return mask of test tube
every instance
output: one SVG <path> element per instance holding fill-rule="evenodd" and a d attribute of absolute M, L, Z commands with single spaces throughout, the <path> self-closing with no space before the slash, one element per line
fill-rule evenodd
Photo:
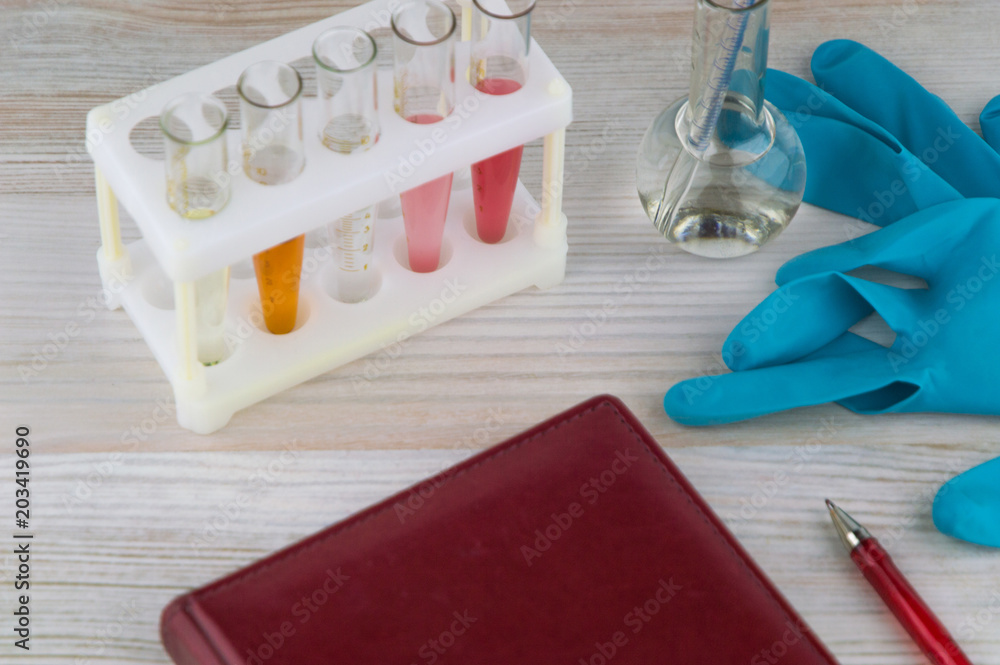
<path fill-rule="evenodd" d="M 254 255 L 253 261 L 266 328 L 273 334 L 286 334 L 294 329 L 297 317 L 299 288 L 300 284 L 305 236 L 301 235 Z"/>
<path fill-rule="evenodd" d="M 164 137 L 167 202 L 183 218 L 198 220 L 210 217 L 224 208 L 230 197 L 229 178 L 226 172 L 228 158 L 225 132 L 229 122 L 229 115 L 223 102 L 211 95 L 189 93 L 169 102 L 160 115 L 160 127 Z M 225 357 L 224 325 L 228 294 L 229 267 L 201 277 L 195 283 L 196 329 L 198 360 L 206 365 L 216 364 Z"/>
<path fill-rule="evenodd" d="M 391 22 L 394 38 L 394 108 L 397 114 L 412 123 L 425 124 L 440 122 L 453 111 L 454 103 L 454 35 L 457 21 L 450 8 L 436 0 L 413 0 L 403 4 L 393 13 Z M 410 267 L 414 272 L 432 272 L 439 267 L 444 228 L 451 190 L 453 174 L 448 174 L 402 193 L 401 201 Z"/>
<path fill-rule="evenodd" d="M 226 350 L 224 331 L 230 272 L 229 266 L 209 274 L 195 281 L 196 334 L 198 355 L 198 360 L 207 366 L 216 364 L 224 359 Z"/>
<path fill-rule="evenodd" d="M 376 285 L 375 273 L 372 264 L 374 227 L 376 219 L 376 206 L 372 205 L 343 217 L 329 225 L 328 231 L 338 271 L 337 280 L 337 297 L 341 302 L 350 303 L 362 302 L 370 298 L 374 293 Z"/>
<path fill-rule="evenodd" d="M 473 0 L 471 59 L 471 82 L 478 91 L 492 95 L 504 95 L 514 93 L 525 84 L 528 74 L 528 57 L 530 46 L 530 19 L 536 0 L 508 0 L 504 3 L 493 0 Z M 493 244 L 501 241 L 506 232 L 522 158 L 523 146 L 518 146 L 472 165 L 471 172 L 477 231 L 482 242 Z"/>
<path fill-rule="evenodd" d="M 220 211 L 229 200 L 230 192 L 228 175 L 226 171 L 228 158 L 225 134 L 229 121 L 229 116 L 224 103 L 214 96 L 195 93 L 189 93 L 176 98 L 166 105 L 160 115 L 160 127 L 165 139 L 165 161 L 168 204 L 180 215 L 188 219 L 204 219 Z"/>
<path fill-rule="evenodd" d="M 377 112 L 376 65 L 377 48 L 374 39 L 364 30 L 342 25 L 323 32 L 314 42 L 313 51 L 322 110 L 320 140 L 327 149 L 346 154 L 368 149 L 379 140 L 380 130 Z"/>
<path fill-rule="evenodd" d="M 248 177 L 263 185 L 276 185 L 294 180 L 303 170 L 305 163 L 301 108 L 302 78 L 294 68 L 286 64 L 273 61 L 262 61 L 248 67 L 239 78 L 237 85 L 241 109 L 243 166 Z"/>
<path fill-rule="evenodd" d="M 305 163 L 301 107 L 302 79 L 296 70 L 287 64 L 271 61 L 262 61 L 248 67 L 239 78 L 237 88 L 240 99 L 242 126 L 242 147 L 244 171 L 251 180 L 264 185 L 278 185 L 295 179 L 303 170 Z M 285 334 L 292 331 L 296 321 L 305 236 L 301 235 L 255 255 L 253 261 L 266 328 L 273 334 Z"/>
<path fill-rule="evenodd" d="M 376 64 L 377 48 L 375 41 L 366 31 L 342 25 L 323 32 L 314 42 L 313 52 L 322 107 L 320 140 L 326 148 L 346 155 L 367 150 L 379 140 L 380 128 L 377 112 Z M 372 264 L 375 215 L 373 205 L 338 219 L 327 228 L 337 268 L 338 300 L 349 303 L 363 302 L 373 295 L 375 288 L 375 272 Z"/>

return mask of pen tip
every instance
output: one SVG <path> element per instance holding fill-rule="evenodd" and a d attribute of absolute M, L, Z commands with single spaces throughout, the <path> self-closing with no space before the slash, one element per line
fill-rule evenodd
<path fill-rule="evenodd" d="M 830 499 L 824 499 L 829 510 L 831 518 L 841 540 L 847 550 L 851 551 L 860 544 L 861 541 L 870 537 L 870 535 L 864 527 L 859 524 L 849 515 L 836 505 Z"/>

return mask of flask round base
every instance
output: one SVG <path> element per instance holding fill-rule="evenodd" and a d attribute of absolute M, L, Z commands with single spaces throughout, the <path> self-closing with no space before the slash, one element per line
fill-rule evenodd
<path fill-rule="evenodd" d="M 644 136 L 637 158 L 637 188 L 644 210 L 665 237 L 689 253 L 712 258 L 733 258 L 751 253 L 781 233 L 791 220 L 800 205 L 805 185 L 805 159 L 801 144 L 794 129 L 777 109 L 765 102 L 762 123 L 752 124 L 746 120 L 752 112 L 744 99 L 731 95 L 726 98 L 720 125 L 710 154 L 696 155 L 685 148 L 678 129 L 686 127 L 687 99 L 679 100 L 663 111 L 652 123 Z M 679 170 L 670 177 L 676 163 Z"/>
<path fill-rule="evenodd" d="M 702 209 L 686 209 L 678 212 L 675 223 L 671 225 L 666 235 L 667 239 L 676 244 L 689 253 L 709 258 L 734 258 L 755 252 L 763 245 L 783 230 L 784 226 L 763 215 L 737 215 L 721 210 L 717 211 Z"/>

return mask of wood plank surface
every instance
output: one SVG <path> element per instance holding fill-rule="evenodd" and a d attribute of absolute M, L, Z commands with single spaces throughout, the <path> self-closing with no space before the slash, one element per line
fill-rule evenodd
<path fill-rule="evenodd" d="M 15 424 L 32 427 L 37 544 L 34 659 L 46 665 L 167 663 L 156 634 L 157 613 L 170 598 L 343 517 L 487 445 L 494 444 L 596 393 L 620 395 L 671 454 L 845 665 L 905 665 L 925 662 L 844 557 L 823 512 L 822 497 L 838 499 L 877 533 L 893 533 L 890 551 L 979 665 L 1000 664 L 999 552 L 959 543 L 936 533 L 929 520 L 929 496 L 947 477 L 998 454 L 996 418 L 941 415 L 858 416 L 829 404 L 724 427 L 699 429 L 679 427 L 662 412 L 661 395 L 678 380 L 723 371 L 718 350 L 731 328 L 772 289 L 776 268 L 795 255 L 869 231 L 866 224 L 805 205 L 782 237 L 754 256 L 718 263 L 687 255 L 661 239 L 642 212 L 634 186 L 635 151 L 649 121 L 687 89 L 693 0 L 539 0 L 534 35 L 573 87 L 576 119 L 568 131 L 565 200 L 570 246 L 565 283 L 549 291 L 516 294 L 273 397 L 236 415 L 228 427 L 212 436 L 197 436 L 177 426 L 168 382 L 125 313 L 103 308 L 95 258 L 99 244 L 92 167 L 83 148 L 86 111 L 351 6 L 355 2 L 0 0 L 0 314 L 0 460 L 10 469 Z M 941 97 L 975 130 L 982 105 L 1000 91 L 1000 53 L 995 36 L 1000 4 L 989 0 L 773 0 L 770 65 L 808 78 L 808 56 L 827 38 L 850 37 L 879 50 Z M 238 515 L 227 519 L 221 507 L 246 492 L 248 475 L 271 464 L 291 441 L 302 454 Z M 0 635 L 9 632 L 11 557 L 1 554 Z M 540 191 L 541 144 L 526 147 L 522 177 L 533 194 Z M 758 508 L 758 495 L 778 470 L 790 479 Z M 0 662 L 21 661 L 6 638 L 0 642 Z M 0 476 L 2 504 L 14 498 L 6 470 Z M 132 223 L 124 219 L 126 239 L 139 237 Z"/>

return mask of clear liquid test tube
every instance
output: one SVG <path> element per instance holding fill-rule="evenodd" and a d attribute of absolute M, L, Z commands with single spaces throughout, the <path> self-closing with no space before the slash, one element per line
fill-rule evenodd
<path fill-rule="evenodd" d="M 471 82 L 478 91 L 491 95 L 504 95 L 516 93 L 527 81 L 531 16 L 536 0 L 508 0 L 504 3 L 493 0 L 473 0 L 471 59 Z M 498 243 L 505 235 L 511 210 L 523 153 L 522 145 L 471 165 L 471 172 L 477 231 L 481 240 L 487 243 Z"/>
<path fill-rule="evenodd" d="M 208 218 L 224 208 L 230 197 L 229 177 L 226 172 L 228 157 L 225 133 L 229 123 L 229 116 L 224 104 L 214 96 L 192 93 L 176 98 L 166 105 L 160 117 L 160 126 L 165 142 L 166 187 L 168 204 L 181 216 L 195 221 Z M 224 327 L 228 297 L 229 267 L 207 275 L 195 281 L 197 359 L 205 365 L 214 365 L 225 358 Z"/>
<path fill-rule="evenodd" d="M 322 108 L 320 139 L 325 148 L 344 154 L 367 151 L 379 140 L 380 128 L 377 112 L 376 62 L 377 48 L 375 41 L 367 32 L 350 26 L 339 26 L 323 32 L 314 42 L 313 53 Z M 338 299 L 347 303 L 361 302 L 373 296 L 376 286 L 376 274 L 372 262 L 374 227 L 376 218 L 374 205 L 341 217 L 327 228 L 337 269 L 336 286 Z"/>
<path fill-rule="evenodd" d="M 415 124 L 430 124 L 442 121 L 454 108 L 454 35 L 457 21 L 450 8 L 436 0 L 413 0 L 402 5 L 392 15 L 394 54 L 394 110 L 404 119 Z M 406 235 L 409 265 L 414 272 L 431 272 L 439 268 L 444 227 L 450 198 L 453 174 L 449 174 L 403 192 L 400 197 Z"/>
<path fill-rule="evenodd" d="M 377 48 L 374 40 L 365 30 L 341 25 L 323 32 L 313 44 L 313 56 L 316 67 L 317 83 L 322 112 L 320 123 L 320 139 L 325 147 L 336 152 L 347 154 L 368 149 L 379 140 L 380 128 L 377 112 L 376 63 Z"/>
<path fill-rule="evenodd" d="M 230 272 L 229 266 L 223 269 L 209 274 L 195 281 L 196 330 L 198 359 L 203 365 L 214 365 L 224 359 L 226 352 L 224 331 Z"/>
<path fill-rule="evenodd" d="M 377 278 L 372 263 L 374 244 L 374 227 L 376 219 L 376 206 L 372 205 L 341 218 L 329 225 L 328 231 L 337 267 L 337 298 L 344 303 L 356 303 L 365 301 L 373 296 L 377 286 Z"/>

